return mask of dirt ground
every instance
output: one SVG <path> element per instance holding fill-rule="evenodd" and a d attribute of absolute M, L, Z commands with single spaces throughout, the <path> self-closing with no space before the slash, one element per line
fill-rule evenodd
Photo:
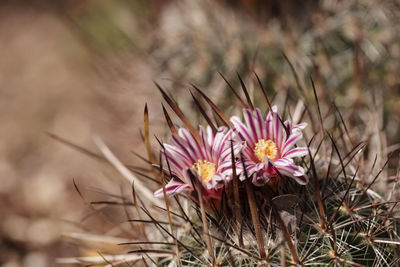
<path fill-rule="evenodd" d="M 0 267 L 29 266 L 52 266 L 56 257 L 77 255 L 77 249 L 67 242 L 60 241 L 61 234 L 75 229 L 73 222 L 79 222 L 88 211 L 73 187 L 73 178 L 82 187 L 119 189 L 119 183 L 111 183 L 95 160 L 50 138 L 46 133 L 53 133 L 83 147 L 96 151 L 92 138 L 99 135 L 119 158 L 126 163 L 134 163 L 138 160 L 129 150 L 144 153 L 139 131 L 142 126 L 144 104 L 148 102 L 151 117 L 155 117 L 154 111 L 159 110 L 159 96 L 152 82 L 153 76 L 148 66 L 139 56 L 122 58 L 95 55 L 71 29 L 65 21 L 52 11 L 20 5 L 7 5 L 0 8 L 0 119 L 1 123 L 0 132 Z"/>

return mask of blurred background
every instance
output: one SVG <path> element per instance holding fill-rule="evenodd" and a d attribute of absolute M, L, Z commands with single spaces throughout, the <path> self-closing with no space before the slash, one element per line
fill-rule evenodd
<path fill-rule="evenodd" d="M 103 220 L 92 220 L 92 214 L 74 188 L 73 178 L 80 188 L 88 189 L 85 195 L 92 200 L 102 199 L 104 192 L 120 194 L 130 190 L 117 175 L 94 159 L 49 137 L 50 132 L 90 151 L 99 152 L 91 139 L 99 135 L 123 163 L 139 166 L 145 166 L 132 152 L 145 153 L 140 133 L 143 123 L 143 110 L 146 102 L 149 107 L 151 136 L 167 137 L 161 106 L 161 97 L 152 81 L 162 84 L 175 98 L 188 117 L 198 119 L 197 113 L 190 112 L 193 103 L 187 89 L 190 81 L 204 89 L 212 99 L 229 110 L 232 99 L 219 72 L 223 73 L 237 87 L 236 71 L 240 73 L 250 85 L 255 81 L 250 76 L 256 71 L 274 99 L 287 98 L 289 102 L 296 99 L 296 90 L 310 88 L 310 75 L 314 80 L 322 101 L 328 103 L 333 98 L 339 109 L 344 110 L 344 119 L 350 128 L 358 129 L 370 139 L 373 146 L 370 150 L 384 157 L 391 151 L 395 151 L 400 140 L 400 2 L 396 0 L 306 0 L 302 1 L 256 0 L 148 0 L 98 0 L 22 1 L 2 0 L 0 4 L 0 267 L 53 266 L 55 258 L 96 254 L 87 247 L 75 243 L 70 233 L 81 231 L 109 231 L 109 224 Z M 397 163 L 392 166 L 392 179 L 396 179 Z M 118 215 L 105 210 L 109 214 L 118 219 Z"/>

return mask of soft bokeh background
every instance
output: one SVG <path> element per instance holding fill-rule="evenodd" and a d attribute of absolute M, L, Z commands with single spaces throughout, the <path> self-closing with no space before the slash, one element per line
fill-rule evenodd
<path fill-rule="evenodd" d="M 234 72 L 240 72 L 250 82 L 246 75 L 256 71 L 277 99 L 297 86 L 289 65 L 282 52 L 290 59 L 299 76 L 299 83 L 305 88 L 310 88 L 309 75 L 313 76 L 323 102 L 333 96 L 338 107 L 348 111 L 345 119 L 349 127 L 360 127 L 377 147 L 370 150 L 384 157 L 389 150 L 395 150 L 400 139 L 400 19 L 400 2 L 395 0 L 381 1 L 366 0 L 350 1 L 326 0 L 288 1 L 269 0 L 203 1 L 177 0 L 118 0 L 10 1 L 4 0 L 0 4 L 0 267 L 32 266 L 52 266 L 56 257 L 87 255 L 96 253 L 63 236 L 79 229 L 107 229 L 107 223 L 101 220 L 91 221 L 91 213 L 74 189 L 73 179 L 83 188 L 87 188 L 91 199 L 101 199 L 103 192 L 116 193 L 126 190 L 119 176 L 92 158 L 50 138 L 46 133 L 52 133 L 97 153 L 92 137 L 99 135 L 122 162 L 139 166 L 144 165 L 132 152 L 144 153 L 144 146 L 139 133 L 143 123 L 143 111 L 146 101 L 149 107 L 151 133 L 165 138 L 165 124 L 161 113 L 160 96 L 152 80 L 165 86 L 191 118 L 196 119 L 196 115 L 189 112 L 193 104 L 187 91 L 188 82 L 194 82 L 207 91 L 210 97 L 229 109 L 231 99 L 224 89 L 226 85 L 219 75 L 218 70 L 231 79 L 235 87 L 238 83 Z"/>

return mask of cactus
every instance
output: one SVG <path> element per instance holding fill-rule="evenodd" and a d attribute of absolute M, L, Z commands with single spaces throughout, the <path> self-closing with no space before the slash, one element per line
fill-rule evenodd
<path fill-rule="evenodd" d="M 147 179 L 153 174 L 153 179 L 161 188 L 155 194 L 162 198 L 153 200 L 142 181 L 132 176 L 134 188 L 133 203 L 121 196 L 124 203 L 134 209 L 136 213 L 130 222 L 140 224 L 134 226 L 143 236 L 128 237 L 127 242 L 120 242 L 120 249 L 129 253 L 118 256 L 102 255 L 97 260 L 117 264 L 140 261 L 145 265 L 172 266 L 398 266 L 400 253 L 399 222 L 395 215 L 397 201 L 388 201 L 374 190 L 375 185 L 382 177 L 391 157 L 379 167 L 374 163 L 371 170 L 364 168 L 367 142 L 354 142 L 339 111 L 323 115 L 316 88 L 312 90 L 314 97 L 308 104 L 298 104 L 295 112 L 291 113 L 289 107 L 285 107 L 283 114 L 292 119 L 294 124 L 283 122 L 286 118 L 276 111 L 257 76 L 259 91 L 254 92 L 259 107 L 265 98 L 263 109 L 272 111 L 267 116 L 285 125 L 280 130 L 298 135 L 301 131 L 292 129 L 306 126 L 297 123 L 303 119 L 310 123 L 309 135 L 304 134 L 303 147 L 294 147 L 294 152 L 306 151 L 294 159 L 292 168 L 308 179 L 301 178 L 272 162 L 277 162 L 277 156 L 269 150 L 263 152 L 271 164 L 260 171 L 260 175 L 267 178 L 260 183 L 256 178 L 259 173 L 251 174 L 243 155 L 243 147 L 234 150 L 234 137 L 230 138 L 225 145 L 230 152 L 229 157 L 232 170 L 231 179 L 222 185 L 209 186 L 219 169 L 209 172 L 212 162 L 198 161 L 188 170 L 186 182 L 178 175 L 174 161 L 178 161 L 177 154 L 171 154 L 172 147 L 161 143 L 159 160 L 155 160 L 154 151 L 148 151 L 149 174 L 144 174 L 131 166 L 131 171 Z M 223 124 L 232 128 L 238 123 L 232 118 L 231 123 L 218 107 L 197 87 L 193 86 L 196 92 L 193 96 L 196 106 L 210 126 L 209 132 Z M 195 141 L 197 133 L 201 138 L 205 133 L 196 129 L 162 87 L 157 85 L 166 101 L 188 130 L 177 130 L 166 107 L 164 111 L 167 123 L 173 136 L 186 134 L 194 139 L 181 144 L 188 149 Z M 257 113 L 245 84 L 239 76 L 245 101 L 232 86 L 236 99 L 245 109 L 245 115 Z M 128 170 L 99 145 L 104 155 L 123 173 Z M 146 107 L 144 142 L 149 145 L 148 112 Z M 277 145 L 279 158 L 284 156 L 277 135 L 269 140 Z M 239 131 L 217 132 L 239 137 Z M 329 129 L 325 129 L 325 122 L 331 125 Z M 348 139 L 353 146 L 346 147 Z M 212 110 L 217 116 L 212 115 L 208 110 Z M 87 258 L 82 261 L 91 262 Z"/>
<path fill-rule="evenodd" d="M 189 200 L 191 207 L 190 215 L 174 218 L 190 226 L 187 230 L 175 229 L 175 239 L 196 249 L 186 249 L 179 246 L 184 251 L 172 261 L 159 261 L 160 265 L 171 262 L 183 266 L 259 266 L 263 264 L 267 266 L 311 266 L 398 266 L 399 262 L 399 225 L 394 213 L 398 201 L 386 201 L 372 189 L 391 157 L 381 166 L 375 166 L 379 171 L 370 172 L 360 171 L 360 155 L 365 148 L 365 143 L 356 144 L 345 156 L 337 141 L 327 132 L 325 137 L 316 145 L 316 137 L 308 142 L 309 154 L 301 163 L 307 171 L 310 181 L 307 185 L 301 186 L 293 180 L 282 178 L 278 186 L 270 184 L 260 187 L 253 186 L 247 179 L 243 182 L 237 181 L 237 192 L 239 196 L 235 200 L 234 189 L 225 191 L 218 207 L 214 207 L 206 212 L 207 221 L 202 220 L 202 207 L 195 202 Z M 204 224 L 208 225 L 208 232 L 204 232 Z M 205 243 L 209 235 L 211 246 Z M 315 100 L 318 104 L 317 94 L 314 87 Z"/>
<path fill-rule="evenodd" d="M 259 107 L 263 114 L 272 109 L 272 102 L 279 107 L 281 120 L 290 119 L 295 123 L 306 120 L 310 125 L 305 131 L 302 147 L 308 147 L 306 156 L 296 159 L 295 165 L 305 170 L 309 183 L 301 185 L 283 173 L 261 186 L 252 184 L 246 172 L 239 178 L 241 154 L 234 155 L 236 169 L 228 186 L 218 189 L 219 199 L 203 193 L 210 189 L 195 181 L 195 173 L 188 173 L 194 189 L 171 197 L 167 196 L 172 176 L 167 162 L 156 156 L 167 148 L 162 144 L 155 151 L 151 151 L 148 112 L 145 108 L 144 141 L 148 149 L 147 158 L 141 157 L 148 165 L 148 172 L 134 166 L 125 166 L 116 160 L 102 143 L 98 144 L 104 155 L 134 186 L 133 197 L 125 193 L 118 199 L 108 196 L 105 203 L 124 206 L 129 212 L 129 220 L 117 221 L 107 216 L 123 234 L 117 250 L 101 247 L 98 258 L 80 258 L 78 262 L 123 264 L 140 261 L 143 265 L 177 266 L 400 266 L 400 251 L 399 225 L 395 186 L 388 188 L 398 175 L 394 160 L 396 154 L 389 155 L 381 129 L 384 112 L 396 110 L 391 107 L 396 102 L 394 70 L 399 36 L 394 29 L 398 23 L 392 11 L 395 7 L 394 1 L 375 3 L 352 1 L 333 4 L 328 1 L 322 1 L 315 13 L 310 14 L 311 25 L 290 32 L 273 19 L 260 27 L 251 19 L 213 2 L 183 2 L 161 18 L 163 26 L 151 52 L 153 68 L 173 79 L 174 89 L 182 89 L 181 77 L 190 77 L 206 87 L 207 95 L 194 85 L 191 94 L 179 94 L 181 110 L 162 88 L 158 85 L 165 100 L 177 116 L 169 115 L 170 109 L 162 107 L 172 135 L 177 133 L 177 117 L 192 135 L 198 130 L 193 121 L 218 127 L 231 125 L 228 115 L 237 115 L 240 108 Z M 239 71 L 252 76 L 255 69 L 261 78 L 228 80 L 219 78 L 215 69 L 225 72 Z M 193 169 L 209 179 L 210 162 L 196 162 Z M 317 90 L 301 78 L 312 72 L 316 80 Z M 156 190 L 161 199 L 154 200 L 144 183 Z M 386 90 L 381 94 L 372 91 L 374 87 Z M 170 38 L 171 31 L 182 38 Z M 91 202 L 90 206 L 98 211 L 97 203 Z M 107 240 L 101 231 L 98 238 Z M 259 146 L 269 146 L 267 140 Z M 242 92 L 237 92 L 236 87 L 242 87 Z M 281 48 L 287 55 L 281 57 Z M 182 190 L 188 189 L 185 185 L 180 185 Z M 343 115 L 339 110 L 350 111 Z M 165 44 L 157 45 L 165 38 Z M 304 61 L 305 55 L 313 55 Z M 195 16 L 201 20 L 190 20 Z"/>

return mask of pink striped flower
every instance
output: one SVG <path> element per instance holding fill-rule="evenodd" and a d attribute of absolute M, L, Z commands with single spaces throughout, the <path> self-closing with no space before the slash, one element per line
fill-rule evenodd
<path fill-rule="evenodd" d="M 238 173 L 240 173 L 239 179 L 243 180 L 247 177 L 251 178 L 254 184 L 260 186 L 268 182 L 273 178 L 279 177 L 279 174 L 293 178 L 300 184 L 308 184 L 308 179 L 303 168 L 295 164 L 294 158 L 302 157 L 308 154 L 308 147 L 295 147 L 295 144 L 302 139 L 302 130 L 308 125 L 304 123 L 292 126 L 290 122 L 286 121 L 283 126 L 281 121 L 277 113 L 277 107 L 273 105 L 272 111 L 268 113 L 265 121 L 257 107 L 254 111 L 247 109 L 242 110 L 246 125 L 238 117 L 234 116 L 230 119 L 237 139 L 245 142 L 247 144 L 242 148 L 243 161 L 240 160 L 237 164 Z M 246 172 L 244 171 L 245 166 Z"/>
<path fill-rule="evenodd" d="M 172 195 L 185 192 L 189 194 L 194 193 L 194 186 L 192 180 L 194 175 L 197 180 L 203 187 L 203 197 L 207 199 L 210 198 L 220 198 L 223 186 L 227 184 L 232 178 L 231 142 L 233 131 L 229 130 L 225 127 L 220 127 L 215 135 L 209 126 L 205 130 L 201 125 L 199 130 L 201 142 L 198 142 L 194 136 L 186 129 L 180 128 L 177 135 L 172 136 L 173 145 L 163 144 L 165 150 L 163 154 L 167 162 L 165 166 L 169 165 L 172 173 L 172 178 L 165 187 L 167 195 Z M 240 149 L 240 143 L 234 144 L 234 153 L 237 154 Z M 160 189 L 155 192 L 155 196 L 163 196 L 163 189 Z M 193 174 L 191 179 L 190 173 Z"/>

